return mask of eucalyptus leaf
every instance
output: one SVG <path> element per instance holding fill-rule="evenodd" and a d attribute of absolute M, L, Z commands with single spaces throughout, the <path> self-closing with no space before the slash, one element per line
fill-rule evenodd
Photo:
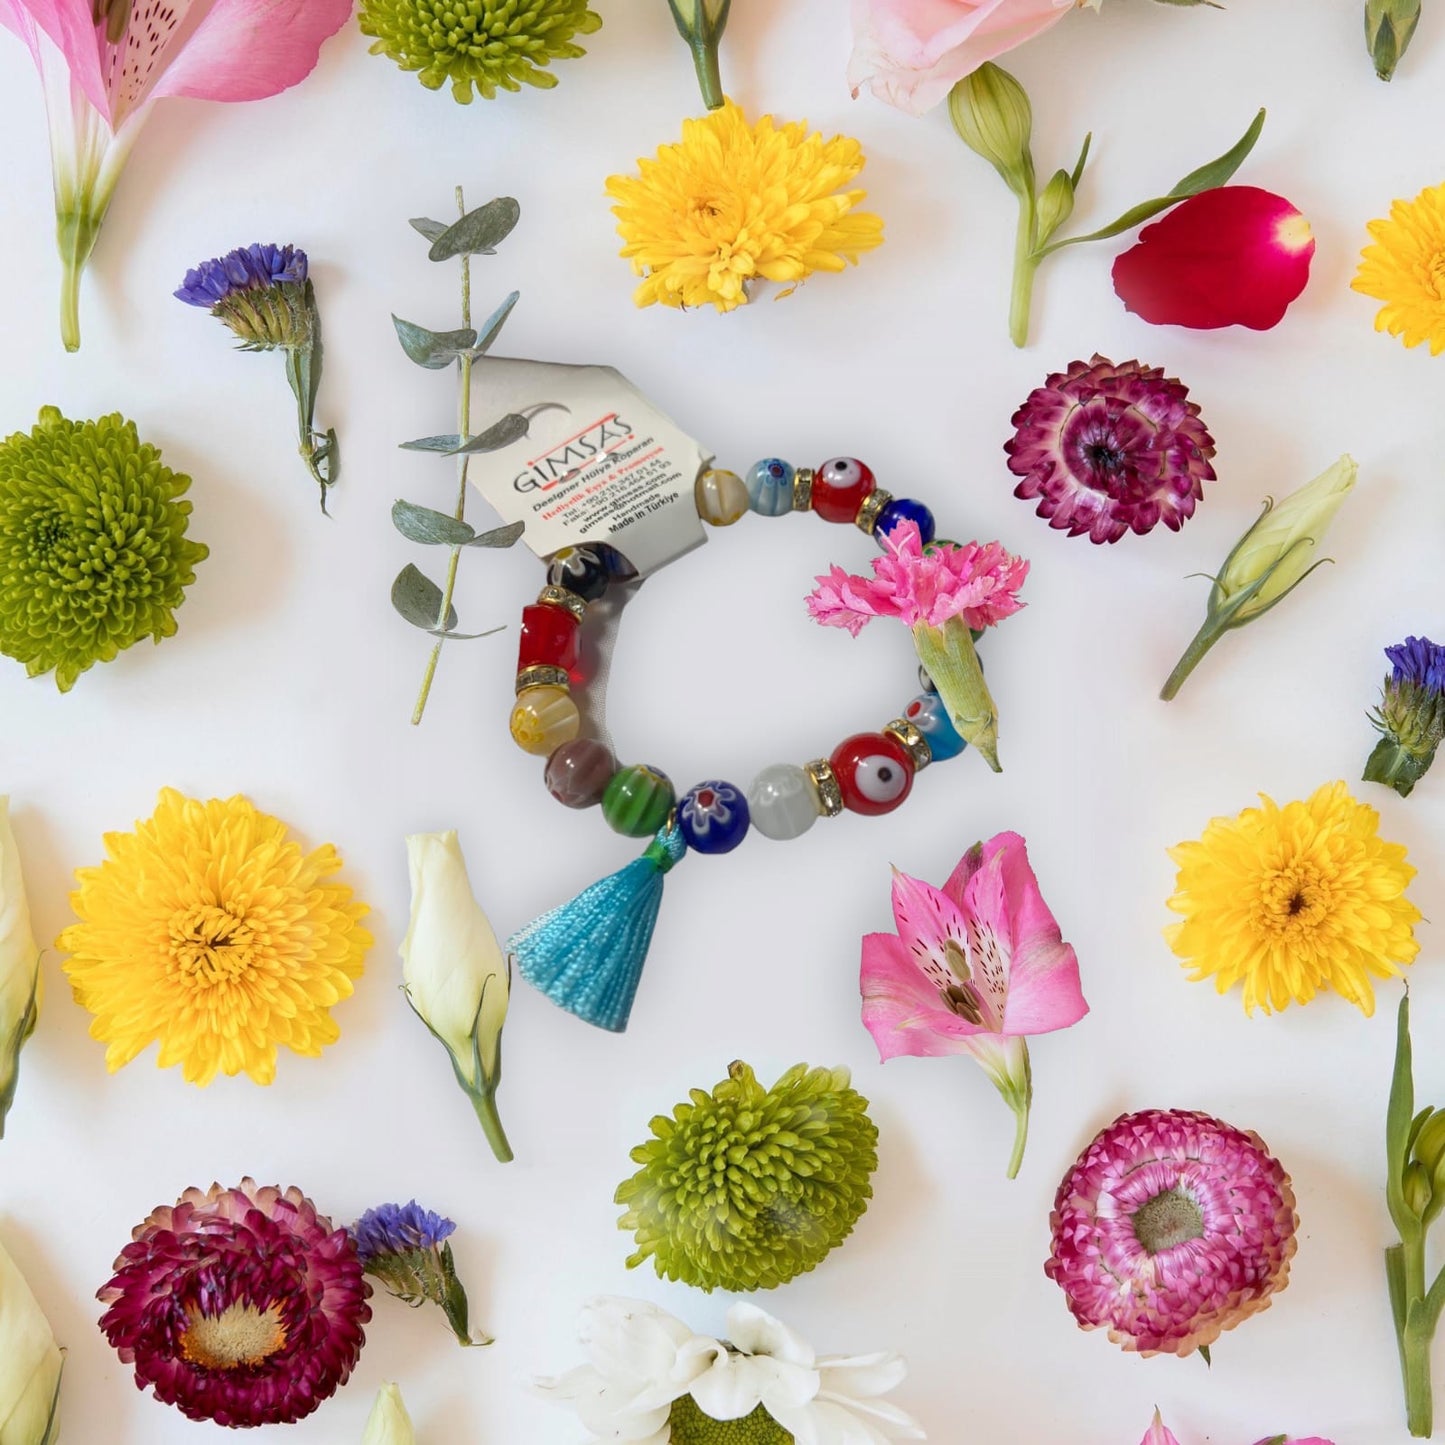
<path fill-rule="evenodd" d="M 475 535 L 466 545 L 474 547 L 497 548 L 506 548 L 515 544 L 523 534 L 525 527 L 524 522 L 514 522 L 484 533 Z"/>
<path fill-rule="evenodd" d="M 458 434 L 445 434 L 415 439 L 401 444 L 400 449 L 415 451 L 450 454 L 454 452 L 461 439 Z"/>
<path fill-rule="evenodd" d="M 439 222 L 429 218 L 412 218 L 408 223 L 429 241 L 433 243 L 443 235 L 448 228 L 447 223 Z"/>
<path fill-rule="evenodd" d="M 459 354 L 476 344 L 476 332 L 469 328 L 443 333 L 437 333 L 392 315 L 399 341 L 409 358 L 422 367 L 434 370 L 444 369 L 457 359 Z"/>
<path fill-rule="evenodd" d="M 482 433 L 475 435 L 454 449 L 452 455 L 469 455 L 500 450 L 527 435 L 530 424 L 528 417 L 513 413 L 505 416 Z"/>
<path fill-rule="evenodd" d="M 520 206 L 514 198 L 502 197 L 493 200 L 463 216 L 434 239 L 428 258 L 436 263 L 464 254 L 493 254 L 496 246 L 510 234 L 520 219 Z"/>
<path fill-rule="evenodd" d="M 425 545 L 466 546 L 476 538 L 475 528 L 449 514 L 398 499 L 393 506 L 391 515 L 395 528 L 410 540 Z M 433 625 L 437 613 L 432 613 Z"/>
<path fill-rule="evenodd" d="M 442 606 L 443 595 L 440 588 L 428 578 L 413 564 L 407 564 L 395 579 L 391 592 L 392 603 L 397 612 L 412 625 L 430 633 L 435 631 Z M 448 608 L 445 624 L 447 628 L 455 627 L 457 620 L 455 608 Z"/>
<path fill-rule="evenodd" d="M 483 325 L 471 350 L 471 354 L 474 358 L 484 355 L 494 342 L 519 299 L 519 292 L 514 290 L 502 302 Z"/>
<path fill-rule="evenodd" d="M 444 630 L 433 628 L 427 629 L 431 635 L 444 640 L 473 640 L 492 635 L 505 630 L 506 626 L 502 625 L 484 632 L 475 634 L 463 634 L 449 630 Z"/>

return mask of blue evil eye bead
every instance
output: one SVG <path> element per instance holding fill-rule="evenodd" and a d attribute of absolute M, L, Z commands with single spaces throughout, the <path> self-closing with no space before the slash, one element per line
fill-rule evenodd
<path fill-rule="evenodd" d="M 603 595 L 611 578 L 609 566 L 600 549 L 588 546 L 569 546 L 561 549 L 553 555 L 548 564 L 546 575 L 548 584 L 566 589 L 586 601 L 595 601 Z"/>
<path fill-rule="evenodd" d="M 883 507 L 875 524 L 873 534 L 880 542 L 902 521 L 913 521 L 918 527 L 922 546 L 928 546 L 935 537 L 936 525 L 934 516 L 929 508 L 916 500 L 905 498 L 894 498 Z"/>
<path fill-rule="evenodd" d="M 689 848 L 703 854 L 719 854 L 729 852 L 741 843 L 749 828 L 750 810 L 742 790 L 725 781 L 707 781 L 697 785 L 686 794 L 678 808 L 677 824 Z"/>
<path fill-rule="evenodd" d="M 941 699 L 936 692 L 925 692 L 908 704 L 904 711 L 905 718 L 915 726 L 928 743 L 934 761 L 944 761 L 959 755 L 967 743 L 957 731 Z"/>
<path fill-rule="evenodd" d="M 763 516 L 777 516 L 793 511 L 793 485 L 795 470 L 792 465 L 778 458 L 759 460 L 750 469 L 745 480 L 751 510 Z"/>

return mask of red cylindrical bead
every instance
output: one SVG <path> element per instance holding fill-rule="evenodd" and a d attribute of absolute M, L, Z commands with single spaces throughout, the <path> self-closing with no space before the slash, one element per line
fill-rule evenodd
<path fill-rule="evenodd" d="M 911 790 L 915 770 L 913 762 L 903 745 L 890 736 L 880 733 L 864 733 L 851 736 L 838 745 L 828 760 L 836 776 L 846 809 L 865 815 L 885 815 L 901 805 Z"/>
<path fill-rule="evenodd" d="M 869 466 L 854 458 L 836 457 L 823 463 L 816 471 L 812 486 L 812 510 L 825 520 L 840 523 L 854 523 L 861 503 L 876 490 L 876 480 Z"/>
<path fill-rule="evenodd" d="M 579 657 L 578 620 L 565 608 L 544 604 L 532 604 L 523 608 L 518 660 L 518 670 L 533 666 L 548 665 L 562 668 L 571 673 L 576 672 Z"/>

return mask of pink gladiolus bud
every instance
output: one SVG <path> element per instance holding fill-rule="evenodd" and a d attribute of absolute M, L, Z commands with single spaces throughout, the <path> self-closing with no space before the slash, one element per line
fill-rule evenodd
<path fill-rule="evenodd" d="M 1208 330 L 1237 324 L 1261 331 L 1275 326 L 1306 285 L 1316 245 L 1307 219 L 1286 199 L 1255 187 L 1226 185 L 1188 199 L 1142 231 L 1137 244 L 1116 259 L 1113 269 L 1114 288 L 1129 310 L 1152 323 Z"/>

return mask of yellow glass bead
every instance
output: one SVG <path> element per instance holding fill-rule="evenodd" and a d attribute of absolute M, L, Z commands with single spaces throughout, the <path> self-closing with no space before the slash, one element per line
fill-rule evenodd
<path fill-rule="evenodd" d="M 550 755 L 557 747 L 576 738 L 580 728 L 579 710 L 565 689 L 553 686 L 537 686 L 526 689 L 518 695 L 510 720 L 510 731 L 516 743 L 527 753 L 540 756 Z"/>
<path fill-rule="evenodd" d="M 741 477 L 730 471 L 718 469 L 707 469 L 698 477 L 695 488 L 696 509 L 700 518 L 711 526 L 731 526 L 749 511 L 749 497 L 746 486 Z"/>

